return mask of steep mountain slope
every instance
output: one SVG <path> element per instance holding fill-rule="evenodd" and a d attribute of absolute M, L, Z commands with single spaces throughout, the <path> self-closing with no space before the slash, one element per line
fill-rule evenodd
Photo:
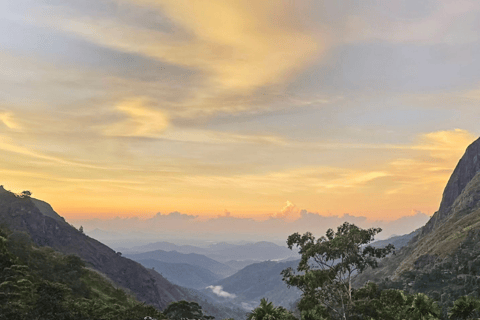
<path fill-rule="evenodd" d="M 204 268 L 184 263 L 170 263 L 153 259 L 137 260 L 137 262 L 148 268 L 152 268 L 159 273 L 169 281 L 175 284 L 185 287 L 198 289 L 202 289 L 212 284 L 221 279 L 219 276 Z"/>
<path fill-rule="evenodd" d="M 48 247 L 35 246 L 26 233 L 12 232 L 3 225 L 0 229 L 0 319 L 4 320 L 39 319 L 88 319 L 92 320 L 111 319 L 123 320 L 140 319 L 150 316 L 160 319 L 166 318 L 158 310 L 139 302 L 98 272 L 85 267 L 84 262 L 76 256 L 70 255 L 66 256 Z"/>
<path fill-rule="evenodd" d="M 203 255 L 193 253 L 187 254 L 180 253 L 176 251 L 170 251 L 156 250 L 148 252 L 136 254 L 127 254 L 126 256 L 136 261 L 148 259 L 152 259 L 164 262 L 173 263 L 183 263 L 191 265 L 200 267 L 208 270 L 222 278 L 226 277 L 235 273 L 234 269 L 226 265 L 207 257 Z"/>
<path fill-rule="evenodd" d="M 118 285 L 131 291 L 137 299 L 161 309 L 165 308 L 170 302 L 177 301 L 182 299 L 199 302 L 205 310 L 209 309 L 210 314 L 223 318 L 240 313 L 223 308 L 214 306 L 204 302 L 204 295 L 172 284 L 156 272 L 145 268 L 138 263 L 122 256 L 98 241 L 87 236 L 70 225 L 53 211 L 49 205 L 27 197 L 19 197 L 0 186 L 0 224 L 6 225 L 10 230 L 15 231 L 25 232 L 30 236 L 34 243 L 40 246 L 48 246 L 64 254 L 75 254 L 84 260 L 89 266 L 105 275 Z M 42 210 L 48 214 L 43 214 Z"/>
<path fill-rule="evenodd" d="M 412 240 L 395 255 L 388 258 L 380 263 L 380 269 L 370 270 L 356 278 L 356 286 L 370 280 L 381 282 L 387 287 L 395 287 L 410 291 L 427 293 L 447 304 L 461 295 L 470 294 L 478 296 L 479 292 L 475 289 L 469 290 L 467 284 L 476 287 L 480 269 L 480 247 L 477 243 L 480 237 L 480 138 L 470 145 L 456 167 L 445 188 L 439 210 Z"/>
<path fill-rule="evenodd" d="M 432 231 L 444 221 L 448 217 L 452 215 L 452 207 L 457 199 L 461 194 L 469 183 L 480 170 L 480 137 L 468 147 L 453 172 L 444 190 L 441 203 L 439 209 L 427 223 L 422 230 L 422 234 L 426 234 Z"/>
<path fill-rule="evenodd" d="M 371 245 L 375 247 L 384 247 L 390 244 L 394 245 L 396 250 L 398 250 L 402 248 L 408 244 L 413 238 L 419 234 L 421 230 L 419 229 L 418 229 L 406 235 L 394 236 L 384 240 L 380 240 L 372 242 Z"/>

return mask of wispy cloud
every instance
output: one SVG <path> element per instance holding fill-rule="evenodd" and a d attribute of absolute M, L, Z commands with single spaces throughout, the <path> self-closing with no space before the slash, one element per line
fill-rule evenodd
<path fill-rule="evenodd" d="M 112 136 L 151 137 L 159 137 L 164 132 L 168 125 L 169 120 L 165 113 L 159 110 L 146 106 L 147 102 L 145 99 L 139 98 L 125 101 L 115 106 L 115 110 L 124 113 L 127 117 L 127 119 L 121 120 L 109 126 L 104 130 L 104 134 Z"/>
<path fill-rule="evenodd" d="M 0 122 L 2 122 L 7 128 L 15 130 L 20 130 L 21 128 L 19 124 L 15 121 L 13 112 L 8 111 L 0 111 Z"/>
<path fill-rule="evenodd" d="M 177 27 L 177 32 L 172 34 L 137 25 L 129 25 L 122 21 L 105 17 L 88 18 L 69 14 L 58 9 L 50 8 L 42 13 L 43 16 L 32 14 L 28 20 L 35 24 L 39 24 L 70 33 L 99 45 L 134 54 L 144 55 L 168 63 L 188 68 L 202 73 L 203 81 L 194 88 L 182 104 L 193 108 L 216 109 L 225 110 L 224 101 L 230 96 L 250 94 L 259 88 L 283 83 L 292 76 L 303 70 L 323 51 L 322 40 L 302 24 L 300 6 L 284 2 L 230 1 L 211 0 L 205 3 L 193 1 L 168 1 L 133 0 L 119 2 L 133 6 L 145 6 L 161 15 L 166 15 Z M 234 104 L 231 108 L 235 109 L 251 108 L 248 104 Z M 305 4 L 303 11 L 308 11 Z"/>

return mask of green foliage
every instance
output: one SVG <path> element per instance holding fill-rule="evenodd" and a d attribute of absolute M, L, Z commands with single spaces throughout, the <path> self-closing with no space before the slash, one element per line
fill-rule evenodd
<path fill-rule="evenodd" d="M 260 303 L 260 305 L 247 315 L 247 320 L 296 320 L 292 313 L 280 306 L 276 308 L 271 301 L 269 303 L 267 299 L 263 298 Z"/>
<path fill-rule="evenodd" d="M 450 319 L 469 319 L 478 318 L 480 311 L 480 301 L 476 298 L 469 296 L 462 296 L 454 302 L 454 304 L 450 311 L 449 316 Z"/>
<path fill-rule="evenodd" d="M 368 245 L 381 230 L 380 228 L 362 229 L 347 222 L 337 228 L 337 233 L 330 228 L 325 235 L 316 240 L 314 236 L 308 232 L 303 235 L 296 233 L 289 236 L 287 242 L 289 248 L 298 247 L 302 257 L 295 273 L 291 267 L 282 271 L 283 279 L 288 285 L 298 287 L 302 292 L 302 298 L 298 306 L 301 312 L 313 319 L 321 319 L 327 317 L 334 319 L 349 319 L 351 310 L 354 306 L 352 280 L 355 275 L 363 271 L 368 267 L 377 268 L 377 260 L 384 257 L 394 249 L 393 245 L 389 245 L 384 248 L 375 248 Z"/>
<path fill-rule="evenodd" d="M 0 320 L 29 320 L 34 319 L 41 320 L 45 319 L 66 320 L 139 320 L 149 316 L 156 319 L 165 319 L 164 315 L 153 307 L 144 305 L 128 295 L 122 290 L 116 288 L 99 274 L 86 268 L 84 263 L 79 257 L 72 255 L 62 255 L 50 248 L 34 246 L 26 233 L 13 233 L 0 229 L 0 294 Z"/>
<path fill-rule="evenodd" d="M 391 320 L 401 320 L 405 319 L 420 320 L 432 320 L 440 318 L 440 309 L 434 300 L 421 293 L 410 295 L 405 293 L 401 290 L 393 289 L 387 289 L 381 290 L 376 284 L 369 282 L 363 287 L 354 291 L 353 295 L 355 304 L 351 314 L 351 319 Z"/>
<path fill-rule="evenodd" d="M 182 300 L 183 301 L 172 302 L 163 312 L 166 317 L 171 320 L 191 319 L 202 320 L 207 320 L 214 319 L 214 317 L 205 315 L 203 314 L 201 306 L 195 302 L 190 302 Z"/>

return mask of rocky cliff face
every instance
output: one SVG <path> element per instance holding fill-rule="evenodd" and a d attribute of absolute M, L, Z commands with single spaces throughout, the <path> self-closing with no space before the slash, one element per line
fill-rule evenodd
<path fill-rule="evenodd" d="M 454 205 L 455 201 L 462 193 L 469 183 L 476 175 L 480 170 L 480 137 L 468 147 L 465 153 L 458 163 L 451 176 L 445 188 L 439 209 L 432 217 L 422 230 L 422 234 L 428 234 L 436 228 L 449 216 L 452 214 L 452 206 Z"/>
<path fill-rule="evenodd" d="M 460 271 L 451 271 L 445 262 L 453 256 L 462 256 L 462 249 L 473 235 L 477 237 L 480 233 L 480 138 L 470 145 L 456 167 L 444 190 L 442 201 L 439 209 L 435 214 L 414 238 L 394 256 L 388 258 L 380 263 L 380 268 L 373 270 L 369 270 L 357 278 L 356 285 L 361 285 L 367 281 L 371 280 L 379 282 L 383 279 L 388 279 L 401 282 L 409 288 L 409 283 L 423 283 L 422 281 L 416 282 L 411 279 L 412 274 L 418 274 L 424 276 L 428 274 L 428 270 L 436 270 L 441 273 L 462 276 Z M 480 246 L 468 254 L 475 261 L 480 260 Z M 428 292 L 430 285 L 425 285 L 425 292 Z M 431 286 L 440 286 L 433 280 Z"/>

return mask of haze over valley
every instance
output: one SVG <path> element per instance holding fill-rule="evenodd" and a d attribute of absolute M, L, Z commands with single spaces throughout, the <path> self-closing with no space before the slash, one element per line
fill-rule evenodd
<path fill-rule="evenodd" d="M 378 0 L 364 1 L 342 0 L 0 0 L 0 273 L 0 320 L 214 320 L 444 320 L 480 318 L 480 0 Z"/>

